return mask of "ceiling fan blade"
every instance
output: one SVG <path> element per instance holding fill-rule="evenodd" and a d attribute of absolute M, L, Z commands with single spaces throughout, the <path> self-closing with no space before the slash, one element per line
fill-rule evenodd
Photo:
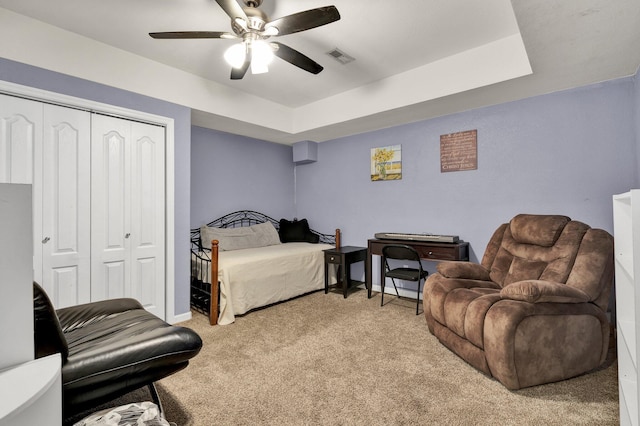
<path fill-rule="evenodd" d="M 284 35 L 307 30 L 331 23 L 340 19 L 340 14 L 335 6 L 327 6 L 297 13 L 290 15 L 271 21 L 265 25 L 265 30 L 274 27 L 278 29 L 278 35 Z"/>
<path fill-rule="evenodd" d="M 231 72 L 231 77 L 230 75 L 231 80 L 238 80 L 242 79 L 245 75 L 251 64 L 251 58 L 252 58 L 250 45 L 246 45 L 246 50 L 244 62 L 240 68 L 232 67 Z"/>
<path fill-rule="evenodd" d="M 246 22 L 248 20 L 247 16 L 241 6 L 237 2 L 236 0 L 215 0 L 219 5 L 231 19 L 234 22 L 238 17 Z"/>
<path fill-rule="evenodd" d="M 304 70 L 314 74 L 320 73 L 323 69 L 323 67 L 308 57 L 296 50 L 288 46 L 278 42 L 273 42 L 270 44 L 278 46 L 274 51 L 274 55 Z"/>
<path fill-rule="evenodd" d="M 249 57 L 245 62 L 241 68 L 232 68 L 231 71 L 231 77 L 230 75 L 231 80 L 240 80 L 244 77 L 246 73 L 249 68 L 251 61 Z"/>
<path fill-rule="evenodd" d="M 155 39 L 201 39 L 205 38 L 216 39 L 234 39 L 238 38 L 235 34 L 224 32 L 200 31 L 179 31 L 177 32 L 157 32 L 149 33 L 150 36 Z"/>

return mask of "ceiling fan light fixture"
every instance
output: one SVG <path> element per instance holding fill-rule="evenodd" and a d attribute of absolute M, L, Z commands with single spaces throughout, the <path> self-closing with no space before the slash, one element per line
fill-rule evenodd
<path fill-rule="evenodd" d="M 233 45 L 226 50 L 224 54 L 224 58 L 228 64 L 237 69 L 241 68 L 245 61 L 246 53 L 246 46 L 244 42 L 242 43 L 238 43 Z"/>
<path fill-rule="evenodd" d="M 258 40 L 253 42 L 251 47 L 252 55 L 252 61 L 257 61 L 263 63 L 267 66 L 273 60 L 274 54 L 272 49 L 269 44 L 262 40 Z"/>
<path fill-rule="evenodd" d="M 243 30 L 245 31 L 249 31 L 249 29 L 246 21 L 243 19 L 239 17 L 238 17 L 233 20 L 233 23 L 238 26 Z"/>
<path fill-rule="evenodd" d="M 254 74 L 261 74 L 266 73 L 270 70 L 268 70 L 268 65 L 263 63 L 251 61 L 251 73 Z"/>
<path fill-rule="evenodd" d="M 279 30 L 277 27 L 273 26 L 268 26 L 268 24 L 262 32 L 261 35 L 267 37 L 276 36 L 279 34 Z"/>
<path fill-rule="evenodd" d="M 257 74 L 264 73 L 268 72 L 268 66 L 273 59 L 274 55 L 273 51 L 269 45 L 265 41 L 257 40 L 252 43 L 251 50 L 252 55 L 251 62 L 251 68 L 252 74 Z"/>

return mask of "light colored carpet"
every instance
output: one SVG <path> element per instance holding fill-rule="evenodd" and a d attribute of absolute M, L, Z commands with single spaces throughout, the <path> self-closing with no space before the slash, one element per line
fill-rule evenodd
<path fill-rule="evenodd" d="M 415 302 L 385 297 L 385 306 L 381 308 L 379 294 L 368 300 L 364 290 L 355 290 L 346 300 L 337 292 L 318 292 L 239 317 L 233 325 L 210 327 L 203 315 L 194 312 L 193 319 L 181 324 L 197 331 L 203 339 L 204 347 L 185 370 L 161 381 L 158 386 L 168 420 L 181 426 L 194 425 L 423 425 L 428 424 L 451 425 L 485 424 L 490 425 L 618 425 L 617 362 L 610 360 L 599 371 L 566 381 L 510 392 L 498 382 L 481 374 L 443 346 L 429 332 L 423 315 L 415 316 Z"/>

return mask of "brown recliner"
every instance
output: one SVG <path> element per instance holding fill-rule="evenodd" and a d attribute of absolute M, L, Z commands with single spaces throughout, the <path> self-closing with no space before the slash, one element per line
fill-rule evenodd
<path fill-rule="evenodd" d="M 443 344 L 473 366 L 513 390 L 570 378 L 597 368 L 606 360 L 610 328 L 606 314 L 613 278 L 613 237 L 604 230 L 596 229 L 565 216 L 520 214 L 497 229 L 490 240 L 480 264 L 455 261 L 438 263 L 436 272 L 426 281 L 424 289 L 424 311 L 429 329 Z"/>

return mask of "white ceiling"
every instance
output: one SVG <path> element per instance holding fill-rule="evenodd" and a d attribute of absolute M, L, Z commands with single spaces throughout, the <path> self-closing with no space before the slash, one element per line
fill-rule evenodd
<path fill-rule="evenodd" d="M 319 75 L 312 75 L 276 58 L 267 74 L 252 75 L 249 71 L 243 80 L 232 81 L 222 55 L 235 40 L 153 40 L 147 33 L 163 31 L 230 31 L 230 20 L 214 0 L 0 0 L 0 56 L 192 107 L 193 124 L 286 144 L 304 140 L 324 141 L 363 132 L 634 74 L 640 63 L 640 2 L 636 0 L 366 0 L 265 0 L 260 8 L 272 19 L 320 6 L 335 5 L 342 16 L 338 22 L 276 39 L 310 57 L 326 68 Z M 336 47 L 357 59 L 344 66 L 326 54 Z"/>

